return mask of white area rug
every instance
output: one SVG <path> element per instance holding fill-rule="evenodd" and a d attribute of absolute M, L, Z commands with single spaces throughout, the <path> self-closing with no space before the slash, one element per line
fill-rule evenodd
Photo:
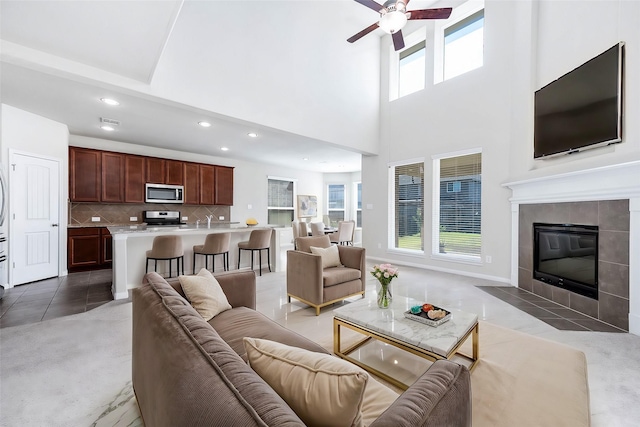
<path fill-rule="evenodd" d="M 4 427 L 27 426 L 142 426 L 131 387 L 131 303 L 114 301 L 85 313 L 22 326 L 0 329 L 0 425 Z"/>
<path fill-rule="evenodd" d="M 92 426 L 99 427 L 142 426 L 131 385 L 131 303 L 112 302 L 86 313 L 33 324 L 0 330 L 1 379 L 0 393 L 0 426 Z M 480 326 L 480 349 L 481 359 L 472 375 L 472 382 L 474 426 L 589 426 L 589 405 L 585 358 L 581 352 L 560 344 L 485 323 Z M 332 338 L 330 329 L 318 342 L 331 350 Z"/>

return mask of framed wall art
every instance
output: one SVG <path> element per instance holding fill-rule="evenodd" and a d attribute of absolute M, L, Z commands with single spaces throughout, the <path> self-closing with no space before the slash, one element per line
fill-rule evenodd
<path fill-rule="evenodd" d="M 317 196 L 309 195 L 297 195 L 298 206 L 298 217 L 302 218 L 317 217 Z"/>

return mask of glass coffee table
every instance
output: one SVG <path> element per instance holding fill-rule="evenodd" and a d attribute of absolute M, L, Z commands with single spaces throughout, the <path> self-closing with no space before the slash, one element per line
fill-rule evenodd
<path fill-rule="evenodd" d="M 396 375 L 386 373 L 386 367 L 393 368 L 392 364 L 397 363 L 397 357 L 389 357 L 385 360 L 369 363 L 361 357 L 351 357 L 365 345 L 376 342 L 391 346 L 432 362 L 441 359 L 461 358 L 463 363 L 472 371 L 479 358 L 478 315 L 446 308 L 451 312 L 451 320 L 434 327 L 404 317 L 404 313 L 415 305 L 421 305 L 420 301 L 395 296 L 389 309 L 379 309 L 374 299 L 362 299 L 334 310 L 333 330 L 334 334 L 334 354 L 349 361 L 403 389 L 408 387 L 407 380 L 403 381 Z M 346 348 L 342 348 L 341 328 L 347 328 L 365 336 L 365 338 Z M 471 356 L 460 353 L 460 347 L 471 337 Z M 383 348 L 373 352 L 383 354 Z"/>

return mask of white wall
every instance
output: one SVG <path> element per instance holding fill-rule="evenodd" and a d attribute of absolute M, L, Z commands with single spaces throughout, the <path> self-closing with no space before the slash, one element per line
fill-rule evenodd
<path fill-rule="evenodd" d="M 510 192 L 500 184 L 530 176 L 551 174 L 623 162 L 640 158 L 640 124 L 630 118 L 640 116 L 640 81 L 634 77 L 640 75 L 640 26 L 640 2 L 623 1 L 522 1 L 514 2 L 485 0 L 485 46 L 483 67 L 433 86 L 433 23 L 427 23 L 427 72 L 425 89 L 392 102 L 381 98 L 381 138 L 379 156 L 363 157 L 363 205 L 372 204 L 373 209 L 363 211 L 363 246 L 367 247 L 368 256 L 443 270 L 456 270 L 469 275 L 510 281 L 511 231 Z M 403 256 L 387 251 L 386 235 L 388 214 L 388 181 L 386 172 L 388 163 L 423 157 L 425 161 L 425 212 L 431 212 L 432 155 L 477 147 L 483 148 L 482 202 L 483 259 L 490 254 L 493 263 L 476 266 L 432 259 L 429 253 L 418 257 Z M 622 144 L 546 161 L 533 161 L 533 91 L 600 53 L 620 40 L 627 40 L 626 65 L 625 138 Z M 382 61 L 381 94 L 388 94 L 390 37 L 383 39 L 381 50 Z M 431 242 L 431 220 L 426 216 L 425 241 Z"/>
<path fill-rule="evenodd" d="M 146 146 L 80 136 L 70 135 L 69 145 L 74 146 L 114 151 L 118 152 L 205 163 L 234 167 L 234 204 L 231 208 L 231 222 L 245 222 L 248 217 L 256 218 L 260 224 L 267 224 L 267 180 L 269 176 L 288 178 L 296 180 L 297 194 L 311 194 L 322 195 L 323 177 L 322 173 L 309 172 L 298 169 L 289 169 L 270 165 L 238 161 L 217 157 L 172 150 L 152 148 Z"/>
<path fill-rule="evenodd" d="M 5 171 L 9 171 L 9 151 L 12 150 L 58 160 L 60 164 L 60 209 L 59 220 L 61 224 L 66 224 L 68 220 L 68 211 L 67 207 L 68 193 L 68 143 L 69 133 L 66 125 L 36 115 L 7 105 L 1 104 L 1 116 L 2 126 L 0 142 L 0 156 Z M 60 234 L 59 251 L 59 275 L 66 275 L 67 261 L 67 242 L 66 227 L 59 227 Z M 10 221 L 7 220 L 8 229 L 10 233 Z M 13 254 L 9 251 L 9 262 Z M 7 174 L 11 180 L 11 175 Z"/>

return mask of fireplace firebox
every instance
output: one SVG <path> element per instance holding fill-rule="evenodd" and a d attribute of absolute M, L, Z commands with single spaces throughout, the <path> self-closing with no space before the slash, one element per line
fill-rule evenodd
<path fill-rule="evenodd" d="M 534 253 L 533 278 L 542 282 L 580 294 L 598 300 L 598 226 L 592 225 L 558 224 L 533 223 Z"/>

